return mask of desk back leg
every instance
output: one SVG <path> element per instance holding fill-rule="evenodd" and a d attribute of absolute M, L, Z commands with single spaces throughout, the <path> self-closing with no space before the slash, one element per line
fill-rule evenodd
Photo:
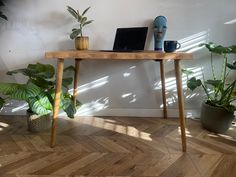
<path fill-rule="evenodd" d="M 75 67 L 74 80 L 73 95 L 73 99 L 74 105 L 76 105 L 76 101 L 78 92 L 78 88 L 79 74 L 80 63 L 81 59 L 75 59 Z"/>
<path fill-rule="evenodd" d="M 50 146 L 53 147 L 55 146 L 56 138 L 56 131 L 58 116 L 60 104 L 60 100 L 61 90 L 63 74 L 64 63 L 64 59 L 58 59 L 57 64 L 57 68 L 56 83 L 55 94 L 53 112 L 53 116 L 51 132 L 51 139 Z"/>
<path fill-rule="evenodd" d="M 160 72 L 161 76 L 162 92 L 163 108 L 163 114 L 164 118 L 167 118 L 167 109 L 166 96 L 166 92 L 165 77 L 165 73 L 164 62 L 162 59 L 160 62 Z"/>
<path fill-rule="evenodd" d="M 186 152 L 186 135 L 185 128 L 186 126 L 184 112 L 184 100 L 183 96 L 182 81 L 182 74 L 180 64 L 180 60 L 175 60 L 175 72 L 177 88 L 178 100 L 179 113 L 179 117 L 181 132 L 182 147 L 182 151 L 185 152 Z"/>

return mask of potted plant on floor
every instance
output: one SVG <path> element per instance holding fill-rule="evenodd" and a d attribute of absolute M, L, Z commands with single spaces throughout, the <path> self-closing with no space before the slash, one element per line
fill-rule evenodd
<path fill-rule="evenodd" d="M 5 96 L 4 99 L 0 99 L 0 103 L 4 104 L 4 100 L 10 99 L 13 100 L 20 100 L 24 101 L 28 103 L 27 118 L 28 126 L 29 130 L 35 132 L 46 129 L 50 128 L 51 122 L 50 113 L 52 112 L 54 100 L 54 95 L 55 87 L 56 83 L 54 75 L 55 75 L 55 68 L 51 65 L 36 63 L 38 64 L 29 64 L 27 68 L 20 69 L 12 71 L 7 72 L 8 75 L 12 75 L 15 74 L 20 73 L 24 75 L 28 78 L 27 82 L 23 84 L 15 83 L 0 83 L 0 93 Z M 63 87 L 61 97 L 61 101 L 60 108 L 67 113 L 68 117 L 73 118 L 76 111 L 76 109 L 80 104 L 78 100 L 75 106 L 72 99 L 72 97 L 69 93 L 69 86 L 73 80 L 71 77 L 63 78 Z M 65 72 L 68 72 L 69 70 L 73 70 L 73 67 L 69 67 L 64 69 Z"/>
<path fill-rule="evenodd" d="M 89 37 L 87 36 L 83 36 L 83 27 L 84 27 L 89 24 L 93 22 L 93 20 L 87 20 L 89 19 L 85 16 L 87 12 L 90 8 L 91 7 L 86 8 L 82 13 L 81 15 L 78 9 L 76 12 L 76 10 L 69 6 L 67 6 L 67 9 L 70 14 L 74 17 L 78 24 L 78 28 L 74 28 L 72 29 L 72 33 L 70 34 L 70 38 L 75 40 L 75 48 L 78 50 L 87 50 L 89 46 Z"/>
<path fill-rule="evenodd" d="M 200 119 L 203 127 L 207 129 L 216 133 L 221 133 L 226 131 L 231 125 L 234 118 L 234 111 L 236 110 L 236 106 L 232 104 L 236 99 L 235 92 L 236 82 L 236 78 L 230 81 L 228 79 L 229 74 L 232 70 L 236 70 L 236 61 L 229 63 L 228 58 L 231 54 L 236 54 L 236 45 L 226 47 L 212 43 L 206 43 L 201 45 L 204 46 L 211 52 L 211 57 L 210 62 L 211 60 L 212 79 L 204 80 L 196 79 L 196 77 L 193 77 L 188 80 L 187 85 L 189 89 L 194 90 L 198 87 L 202 87 L 206 95 L 206 99 L 202 106 L 201 114 Z M 213 59 L 214 55 L 220 55 L 223 59 L 220 76 L 218 76 L 215 70 L 215 67 Z"/>

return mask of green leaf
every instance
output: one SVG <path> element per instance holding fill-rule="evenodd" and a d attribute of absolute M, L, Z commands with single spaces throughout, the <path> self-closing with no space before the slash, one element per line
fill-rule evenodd
<path fill-rule="evenodd" d="M 11 75 L 20 73 L 26 76 L 27 76 L 31 77 L 31 73 L 28 69 L 24 68 L 25 69 L 19 69 L 11 71 L 9 71 L 5 74 L 10 75 Z"/>
<path fill-rule="evenodd" d="M 73 39 L 75 39 L 81 32 L 81 30 L 80 29 L 76 29 L 78 30 L 74 31 L 70 34 L 70 38 Z"/>
<path fill-rule="evenodd" d="M 55 73 L 55 70 L 53 66 L 48 64 L 44 64 L 38 63 L 36 64 L 29 64 L 27 68 L 19 69 L 11 71 L 8 71 L 7 74 L 10 75 L 21 73 L 22 74 L 29 77 L 35 77 L 35 78 L 39 77 L 49 79 L 53 77 Z"/>
<path fill-rule="evenodd" d="M 30 82 L 36 85 L 41 88 L 45 89 L 49 89 L 54 87 L 55 85 L 55 83 L 51 81 L 49 81 L 43 78 L 39 77 L 35 78 L 28 79 L 30 80 L 27 82 Z"/>
<path fill-rule="evenodd" d="M 93 22 L 93 20 L 90 20 L 86 22 L 82 25 L 85 26 Z"/>
<path fill-rule="evenodd" d="M 217 44 L 211 42 L 209 43 L 204 43 L 199 45 L 201 46 L 205 46 L 210 52 L 220 54 L 231 53 L 232 50 L 231 47 L 226 47 L 219 45 L 215 45 Z"/>
<path fill-rule="evenodd" d="M 231 53 L 232 53 L 236 54 L 236 45 L 234 45 L 230 46 L 231 49 Z"/>
<path fill-rule="evenodd" d="M 192 92 L 194 90 L 198 87 L 202 85 L 202 83 L 200 79 L 196 79 L 196 77 L 194 77 L 190 78 L 187 82 L 187 86 Z"/>
<path fill-rule="evenodd" d="M 0 83 L 0 93 L 4 95 L 7 95 L 8 96 L 12 94 L 23 85 L 15 83 Z"/>
<path fill-rule="evenodd" d="M 223 85 L 223 84 L 222 80 L 208 80 L 204 83 L 211 85 L 215 87 L 219 87 Z"/>
<path fill-rule="evenodd" d="M 36 77 L 40 77 L 48 79 L 50 79 L 54 76 L 55 72 L 55 70 L 53 66 L 49 64 L 44 64 L 38 63 L 36 64 L 29 64 L 27 68 L 31 74 L 31 76 Z"/>
<path fill-rule="evenodd" d="M 82 15 L 83 17 L 91 7 L 86 8 L 83 12 Z"/>
<path fill-rule="evenodd" d="M 236 70 L 236 62 L 232 63 L 234 64 L 227 63 L 226 65 L 229 69 Z"/>
<path fill-rule="evenodd" d="M 68 72 L 73 71 L 74 72 L 75 71 L 75 67 L 72 65 L 69 66 L 65 68 L 64 67 L 64 72 Z"/>
<path fill-rule="evenodd" d="M 67 5 L 67 9 L 70 14 L 77 20 L 78 20 L 78 15 L 76 11 L 76 9 L 75 11 L 72 7 L 68 6 Z"/>
<path fill-rule="evenodd" d="M 182 69 L 182 73 L 187 74 L 185 75 L 190 75 L 194 73 L 193 71 L 186 69 Z"/>
<path fill-rule="evenodd" d="M 2 108 L 5 103 L 5 100 L 4 99 L 0 97 L 0 110 Z"/>
<path fill-rule="evenodd" d="M 84 23 L 87 21 L 87 17 L 82 17 L 81 22 L 81 23 L 84 27 Z"/>
<path fill-rule="evenodd" d="M 63 78 L 62 83 L 63 86 L 68 89 L 69 85 L 71 85 L 73 81 L 73 78 L 69 77 L 70 78 Z"/>
<path fill-rule="evenodd" d="M 40 115 L 46 115 L 50 113 L 52 109 L 52 106 L 51 106 L 49 101 L 46 96 L 40 95 L 37 97 L 32 97 L 28 98 L 27 102 L 28 102 L 30 108 L 35 114 Z"/>
<path fill-rule="evenodd" d="M 34 97 L 38 96 L 41 92 L 42 91 L 41 88 L 32 83 L 27 83 L 29 84 L 23 84 L 19 86 L 17 90 L 14 90 L 16 91 L 9 96 L 12 98 L 18 100 L 23 100 L 27 101 L 29 97 Z"/>

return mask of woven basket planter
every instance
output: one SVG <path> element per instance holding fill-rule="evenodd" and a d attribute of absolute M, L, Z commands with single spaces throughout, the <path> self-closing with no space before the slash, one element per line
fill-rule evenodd
<path fill-rule="evenodd" d="M 28 130 L 32 132 L 38 132 L 50 129 L 51 125 L 51 120 L 52 122 L 50 114 L 42 116 L 41 116 L 27 112 L 27 116 Z"/>

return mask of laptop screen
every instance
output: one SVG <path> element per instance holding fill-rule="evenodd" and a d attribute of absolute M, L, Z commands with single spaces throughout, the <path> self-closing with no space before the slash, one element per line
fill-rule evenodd
<path fill-rule="evenodd" d="M 113 50 L 121 50 L 119 51 L 126 50 L 144 50 L 148 27 L 136 27 L 132 28 L 119 28 L 117 29 L 114 43 Z"/>

